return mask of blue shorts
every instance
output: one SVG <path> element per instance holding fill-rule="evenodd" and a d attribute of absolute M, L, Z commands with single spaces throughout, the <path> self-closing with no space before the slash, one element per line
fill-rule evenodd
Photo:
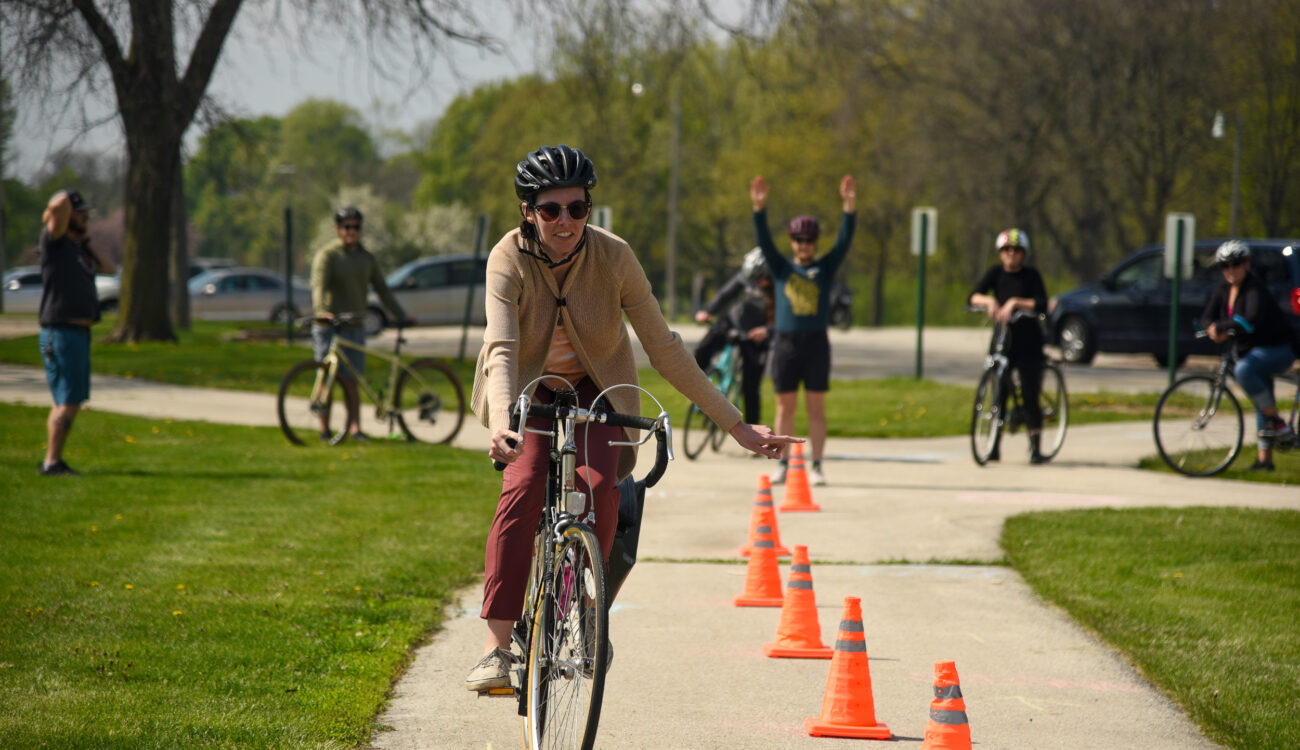
<path fill-rule="evenodd" d="M 79 405 L 89 399 L 90 387 L 90 333 L 88 328 L 78 327 L 42 327 L 38 340 L 49 386 L 56 405 Z"/>
<path fill-rule="evenodd" d="M 313 340 L 314 358 L 318 361 L 323 361 L 328 354 L 334 333 L 333 329 L 327 326 L 313 326 L 312 330 Z M 340 346 L 340 352 L 352 366 L 358 375 L 363 375 L 365 371 L 365 354 L 358 350 Z M 364 329 L 340 329 L 339 334 L 342 339 L 360 346 L 365 346 L 365 334 Z M 352 372 L 346 367 L 340 365 L 338 376 L 341 380 L 353 380 Z"/>

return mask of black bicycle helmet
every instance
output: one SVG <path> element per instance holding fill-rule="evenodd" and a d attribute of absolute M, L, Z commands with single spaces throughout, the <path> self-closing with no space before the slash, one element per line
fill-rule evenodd
<path fill-rule="evenodd" d="M 517 196 L 522 200 L 527 200 L 545 190 L 564 187 L 580 187 L 589 190 L 598 184 L 593 163 L 580 150 L 563 144 L 558 146 L 544 146 L 526 156 L 516 167 L 515 188 Z"/>
<path fill-rule="evenodd" d="M 336 210 L 334 214 L 334 219 L 337 226 L 348 220 L 355 220 L 359 222 L 363 222 L 363 215 L 360 210 L 353 206 L 348 206 Z"/>

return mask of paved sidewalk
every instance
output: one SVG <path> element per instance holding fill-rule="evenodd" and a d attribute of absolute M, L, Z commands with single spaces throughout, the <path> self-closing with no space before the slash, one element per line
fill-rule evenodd
<path fill-rule="evenodd" d="M 1148 425 L 1128 423 L 1071 428 L 1060 458 L 1046 467 L 1030 467 L 1023 457 L 1023 436 L 1008 438 L 1003 464 L 982 469 L 971 462 L 965 438 L 910 440 L 832 440 L 826 468 L 832 485 L 815 491 L 822 513 L 780 515 L 782 542 L 809 545 L 824 640 L 833 639 L 844 595 L 862 596 L 878 719 L 891 727 L 901 745 L 919 747 L 927 719 L 933 661 L 954 659 L 961 678 L 977 748 L 1135 748 L 1179 750 L 1213 747 L 1178 709 L 1159 694 L 1120 657 L 1035 596 L 1012 570 L 993 566 L 878 565 L 881 561 L 946 559 L 997 560 L 1001 522 L 1011 514 L 1033 509 L 1229 504 L 1300 509 L 1300 494 L 1292 487 L 1252 485 L 1248 504 L 1236 483 L 1135 471 L 1136 458 L 1153 451 Z M 744 566 L 690 561 L 734 558 L 747 529 L 758 474 L 772 465 L 731 451 L 696 462 L 679 460 L 648 498 L 639 562 L 615 606 L 610 622 L 617 653 L 608 684 L 599 748 L 849 748 L 851 741 L 809 738 L 801 721 L 819 713 L 829 662 L 765 659 L 759 649 L 774 635 L 779 609 L 734 608 L 730 600 L 743 589 Z M 446 627 L 416 652 L 412 667 L 398 682 L 372 742 L 377 748 L 508 748 L 519 743 L 519 722 L 512 700 L 477 698 L 463 688 L 463 677 L 482 649 L 479 590 L 471 586 L 452 607 Z M 274 425 L 273 396 L 178 387 L 96 376 L 91 408 L 142 415 Z M 0 400 L 48 405 L 43 375 L 35 369 L 0 365 Z M 480 427 L 468 421 L 461 445 L 480 451 L 485 439 Z"/>

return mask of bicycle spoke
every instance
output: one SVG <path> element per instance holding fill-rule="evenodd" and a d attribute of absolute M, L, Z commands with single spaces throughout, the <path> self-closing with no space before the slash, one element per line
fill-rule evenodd
<path fill-rule="evenodd" d="M 1000 390 L 997 383 L 998 377 L 995 371 L 989 370 L 983 375 L 978 386 L 972 414 L 971 433 L 972 454 L 978 464 L 983 465 L 990 459 L 997 447 L 1002 425 L 999 404 Z"/>
<path fill-rule="evenodd" d="M 463 422 L 465 410 L 463 393 L 458 380 L 452 371 L 443 364 L 434 360 L 420 360 L 412 363 L 402 371 L 394 398 L 399 424 L 409 439 L 432 443 L 449 443 L 456 436 Z"/>
<path fill-rule="evenodd" d="M 341 384 L 335 379 L 326 390 L 327 371 L 325 365 L 318 362 L 308 361 L 296 365 L 285 377 L 281 384 L 277 398 L 277 415 L 283 432 L 290 441 L 299 445 L 309 445 L 318 443 L 323 429 L 334 435 L 346 429 L 346 401 Z"/>

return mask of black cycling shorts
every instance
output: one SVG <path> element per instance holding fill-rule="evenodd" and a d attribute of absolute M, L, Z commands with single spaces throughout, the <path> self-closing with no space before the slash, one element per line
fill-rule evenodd
<path fill-rule="evenodd" d="M 823 330 L 787 333 L 778 331 L 774 334 L 770 356 L 771 364 L 771 375 L 776 394 L 797 391 L 801 381 L 807 391 L 824 392 L 829 390 L 830 361 L 830 346 L 827 332 Z"/>

